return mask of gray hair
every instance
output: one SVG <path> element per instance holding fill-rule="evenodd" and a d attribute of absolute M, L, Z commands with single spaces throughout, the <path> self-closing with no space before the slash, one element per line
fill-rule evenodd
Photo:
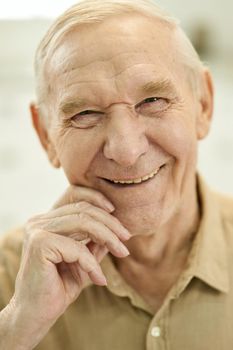
<path fill-rule="evenodd" d="M 139 13 L 145 16 L 159 20 L 166 24 L 168 26 L 176 30 L 182 41 L 182 48 L 178 48 L 183 63 L 188 69 L 191 77 L 191 81 L 194 90 L 197 90 L 199 85 L 198 79 L 200 70 L 202 69 L 203 65 L 198 55 L 186 35 L 181 28 L 178 21 L 156 5 L 152 0 L 84 0 L 74 5 L 61 15 L 52 25 L 42 40 L 36 52 L 35 61 L 36 85 L 36 92 L 40 108 L 44 104 L 47 94 L 47 88 L 45 78 L 45 67 L 46 63 L 52 56 L 62 39 L 75 28 L 82 25 L 99 23 L 111 16 L 127 13 Z"/>

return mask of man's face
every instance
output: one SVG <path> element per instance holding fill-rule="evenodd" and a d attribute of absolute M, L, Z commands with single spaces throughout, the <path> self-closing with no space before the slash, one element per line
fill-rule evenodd
<path fill-rule="evenodd" d="M 200 111 L 199 103 L 191 90 L 184 67 L 180 63 L 172 38 L 171 30 L 161 23 L 138 15 L 115 17 L 107 20 L 101 24 L 83 27 L 67 35 L 48 64 L 50 88 L 49 105 L 51 117 L 50 136 L 58 158 L 70 183 L 94 188 L 106 195 L 116 208 L 115 215 L 132 231 L 136 233 L 148 232 L 169 221 L 179 210 L 183 202 L 188 205 L 189 197 L 195 189 L 195 175 L 197 140 L 197 116 Z"/>

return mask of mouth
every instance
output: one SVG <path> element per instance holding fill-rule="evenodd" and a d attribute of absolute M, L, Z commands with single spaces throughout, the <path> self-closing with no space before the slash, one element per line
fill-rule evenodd
<path fill-rule="evenodd" d="M 148 182 L 154 178 L 160 171 L 165 165 L 164 163 L 163 165 L 158 168 L 152 172 L 145 176 L 133 179 L 108 179 L 104 178 L 102 179 L 106 181 L 109 183 L 118 187 L 127 187 L 135 185 L 138 185 L 143 183 Z"/>

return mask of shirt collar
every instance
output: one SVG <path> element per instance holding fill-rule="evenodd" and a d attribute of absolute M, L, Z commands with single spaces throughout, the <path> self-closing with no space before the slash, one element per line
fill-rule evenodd
<path fill-rule="evenodd" d="M 202 212 L 202 216 L 197 235 L 189 258 L 190 266 L 190 271 L 193 271 L 193 275 L 217 290 L 227 293 L 229 290 L 229 280 L 227 260 L 227 249 L 224 235 L 224 231 L 221 213 L 221 208 L 219 207 L 219 203 L 217 199 L 217 195 L 210 190 L 202 178 L 198 176 L 197 180 L 198 189 Z"/>
<path fill-rule="evenodd" d="M 138 293 L 125 281 L 117 269 L 110 255 L 107 255 L 103 260 L 101 263 L 101 267 L 105 276 L 107 280 L 107 289 L 114 294 L 121 297 L 128 297 L 131 301 L 132 305 L 136 306 L 149 312 L 150 314 L 151 310 L 148 305 Z"/>

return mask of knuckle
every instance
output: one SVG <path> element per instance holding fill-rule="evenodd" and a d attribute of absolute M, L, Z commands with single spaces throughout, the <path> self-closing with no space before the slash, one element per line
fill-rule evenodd
<path fill-rule="evenodd" d="M 77 215 L 78 219 L 82 222 L 82 224 L 88 223 L 90 220 L 90 219 L 89 215 L 84 212 L 79 212 Z"/>
<path fill-rule="evenodd" d="M 57 222 L 56 220 L 43 218 L 43 216 L 39 215 L 28 220 L 28 221 L 25 226 L 26 230 L 26 231 L 29 235 L 31 232 L 40 230 L 43 231 L 50 231 L 52 232 L 56 230 L 57 226 Z"/>
<path fill-rule="evenodd" d="M 81 186 L 71 185 L 67 188 L 66 192 L 66 196 L 68 200 L 68 203 L 74 203 L 78 201 L 83 197 L 82 192 L 82 188 Z"/>
<path fill-rule="evenodd" d="M 76 241 L 75 242 L 76 246 L 78 247 L 79 251 L 80 254 L 84 254 L 87 253 L 87 247 L 82 242 Z"/>
<path fill-rule="evenodd" d="M 81 211 L 85 211 L 89 209 L 90 209 L 91 206 L 90 203 L 89 203 L 85 201 L 82 201 L 75 203 L 75 208 L 76 208 Z"/>
<path fill-rule="evenodd" d="M 59 219 L 57 218 L 56 220 L 52 219 L 48 220 L 46 220 L 40 223 L 40 225 L 39 225 L 41 230 L 44 230 L 52 232 L 56 232 L 58 228 L 59 223 Z"/>
<path fill-rule="evenodd" d="M 42 241 L 44 241 L 44 235 L 42 231 L 38 230 L 33 230 L 35 231 L 28 232 L 26 238 L 25 236 L 24 245 L 30 250 L 31 250 L 35 247 L 39 248 L 42 244 Z"/>
<path fill-rule="evenodd" d="M 30 218 L 32 219 L 29 219 L 26 223 L 24 227 L 25 237 L 27 239 L 32 236 L 33 232 L 37 230 L 37 224 L 38 226 L 37 220 L 34 219 L 34 218 Z"/>
<path fill-rule="evenodd" d="M 104 245 L 106 242 L 106 240 L 104 236 L 103 235 L 99 235 L 99 234 L 95 232 L 93 236 L 94 236 L 94 240 L 97 244 L 102 245 Z"/>
<path fill-rule="evenodd" d="M 89 188 L 88 188 L 81 186 L 77 186 L 71 185 L 69 189 L 68 190 L 73 202 L 78 201 L 82 202 L 84 198 L 85 199 L 91 198 L 96 201 L 101 202 L 104 200 L 105 200 L 105 196 L 100 192 L 96 190 Z"/>

